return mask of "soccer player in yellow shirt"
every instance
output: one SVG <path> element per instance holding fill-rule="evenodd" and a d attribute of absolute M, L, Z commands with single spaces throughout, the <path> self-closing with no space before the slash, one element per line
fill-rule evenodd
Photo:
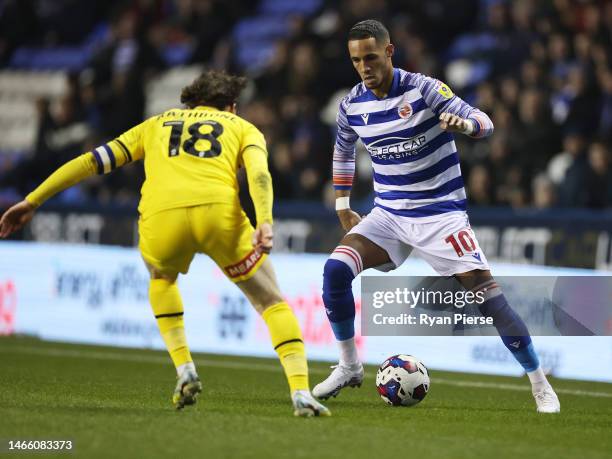
<path fill-rule="evenodd" d="M 274 349 L 278 354 L 289 384 L 295 416 L 330 416 L 329 410 L 313 398 L 310 393 L 305 348 L 297 319 L 281 295 L 272 266 L 267 256 L 273 245 L 272 184 L 267 165 L 267 151 L 264 136 L 255 126 L 236 115 L 236 100 L 246 83 L 246 79 L 215 71 L 207 71 L 182 90 L 181 99 L 186 109 L 173 109 L 150 118 L 111 141 L 64 164 L 22 201 L 7 210 L 0 220 L 0 237 L 6 237 L 29 222 L 37 208 L 53 195 L 95 174 L 105 174 L 134 161 L 143 160 L 146 176 L 139 205 L 139 249 L 151 275 L 149 298 L 160 332 L 179 375 L 172 402 L 179 409 L 194 403 L 202 388 L 185 336 L 182 301 L 176 282 L 179 273 L 186 274 L 195 253 L 206 253 L 242 291 L 267 324 Z M 253 228 L 239 203 L 236 173 L 241 166 L 246 168 L 250 193 L 255 206 L 257 229 Z"/>

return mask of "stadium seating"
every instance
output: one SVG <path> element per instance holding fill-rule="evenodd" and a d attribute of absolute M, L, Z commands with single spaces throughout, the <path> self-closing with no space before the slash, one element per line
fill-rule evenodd
<path fill-rule="evenodd" d="M 64 94 L 67 88 L 67 78 L 65 73 L 60 71 L 47 71 L 5 70 L 0 73 L 0 130 L 4 133 L 0 138 L 0 154 L 24 151 L 31 151 L 34 145 L 38 123 L 35 103 L 37 99 L 42 98 L 54 99 Z"/>
<path fill-rule="evenodd" d="M 180 100 L 177 98 L 186 82 L 189 82 L 196 78 L 202 71 L 203 67 L 198 65 L 193 66 L 175 67 L 161 74 L 150 81 L 147 87 L 147 104 L 145 110 L 147 118 L 170 108 L 180 106 Z"/>

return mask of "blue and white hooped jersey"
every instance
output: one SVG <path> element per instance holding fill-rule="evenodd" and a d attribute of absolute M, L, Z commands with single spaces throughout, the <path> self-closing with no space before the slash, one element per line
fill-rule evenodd
<path fill-rule="evenodd" d="M 466 195 L 458 155 L 453 136 L 439 127 L 439 114 L 449 112 L 473 122 L 473 137 L 485 137 L 493 132 L 492 122 L 486 114 L 468 104 L 453 93 L 448 86 L 436 79 L 394 68 L 394 78 L 387 97 L 379 99 L 361 83 L 355 86 L 347 96 L 341 101 L 337 118 L 337 136 L 334 150 L 333 167 L 334 188 L 339 189 L 350 189 L 353 181 L 355 162 L 355 143 L 360 139 L 372 158 L 375 199 L 375 205 L 394 214 L 423 222 L 439 219 L 439 215 L 451 212 L 466 212 Z"/>

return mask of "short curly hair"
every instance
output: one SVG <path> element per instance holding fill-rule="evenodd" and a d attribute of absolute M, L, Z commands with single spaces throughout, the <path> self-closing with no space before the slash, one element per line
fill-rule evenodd
<path fill-rule="evenodd" d="M 247 83 L 247 79 L 243 77 L 228 74 L 224 71 L 210 70 L 206 70 L 189 85 L 183 88 L 181 94 L 181 102 L 190 108 L 202 105 L 211 106 L 221 110 L 234 104 Z"/>

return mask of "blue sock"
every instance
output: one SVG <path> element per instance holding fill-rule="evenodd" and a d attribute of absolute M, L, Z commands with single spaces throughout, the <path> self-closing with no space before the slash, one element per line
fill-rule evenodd
<path fill-rule="evenodd" d="M 494 296 L 490 296 L 479 308 L 482 314 L 487 317 L 492 317 L 495 326 L 504 344 L 510 351 L 515 358 L 527 372 L 535 371 L 540 365 L 538 357 L 535 351 L 527 328 L 525 324 L 518 314 L 510 307 L 503 293 L 497 289 L 492 289 L 500 292 Z"/>
<path fill-rule="evenodd" d="M 336 339 L 342 341 L 352 338 L 355 334 L 354 322 L 355 318 L 355 304 L 352 289 L 352 281 L 360 270 L 361 262 L 359 255 L 354 249 L 344 246 L 339 246 L 326 262 L 323 275 L 323 293 L 322 297 L 324 302 L 327 316 Z"/>

